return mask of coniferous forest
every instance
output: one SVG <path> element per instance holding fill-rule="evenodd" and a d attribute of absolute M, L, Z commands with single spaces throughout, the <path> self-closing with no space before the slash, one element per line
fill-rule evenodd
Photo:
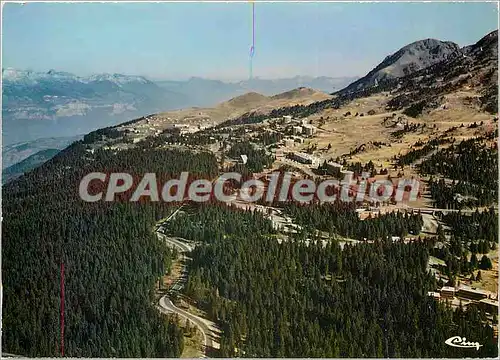
<path fill-rule="evenodd" d="M 494 146 L 489 146 L 480 142 L 486 138 L 472 138 L 438 151 L 420 164 L 420 169 L 423 174 L 428 174 L 432 176 L 439 175 L 445 177 L 438 180 L 431 178 L 429 182 L 429 188 L 436 207 L 458 209 L 479 206 L 488 206 L 498 201 L 498 149 Z"/>
<path fill-rule="evenodd" d="M 60 263 L 65 263 L 65 356 L 82 357 L 178 357 L 182 350 L 182 335 L 178 327 L 158 312 L 153 301 L 154 283 L 158 276 L 168 270 L 173 254 L 164 244 L 158 241 L 153 231 L 155 222 L 169 214 L 171 209 L 166 203 L 84 202 L 79 198 L 78 187 L 83 175 L 93 171 L 132 171 L 138 174 L 149 172 L 164 173 L 166 177 L 186 170 L 212 177 L 216 170 L 216 162 L 212 155 L 203 153 L 197 155 L 180 151 L 131 149 L 115 153 L 98 149 L 93 155 L 82 141 L 69 147 L 47 163 L 15 181 L 3 187 L 2 263 L 3 275 L 3 320 L 2 347 L 3 351 L 26 356 L 58 356 L 60 352 Z"/>
<path fill-rule="evenodd" d="M 185 292 L 205 308 L 210 317 L 222 325 L 221 356 L 268 357 L 467 357 L 496 356 L 498 352 L 491 327 L 485 324 L 485 313 L 475 307 L 453 310 L 447 305 L 436 301 L 426 294 L 436 287 L 436 279 L 428 272 L 427 264 L 432 242 L 418 241 L 408 244 L 386 240 L 377 240 L 371 244 L 344 245 L 343 251 L 338 241 L 333 239 L 325 246 L 307 231 L 299 232 L 286 241 L 278 242 L 270 224 L 265 222 L 258 213 L 235 211 L 228 217 L 228 208 L 212 206 L 199 208 L 186 217 L 179 217 L 169 225 L 170 234 L 189 237 L 202 243 L 191 253 L 192 261 L 189 266 L 189 277 Z M 456 333 L 478 340 L 483 346 L 478 350 L 451 348 L 443 342 Z M 399 222 L 396 216 L 387 222 Z"/>

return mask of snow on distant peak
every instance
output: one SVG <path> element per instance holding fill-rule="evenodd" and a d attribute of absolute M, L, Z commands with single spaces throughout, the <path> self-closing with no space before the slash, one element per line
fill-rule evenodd
<path fill-rule="evenodd" d="M 71 73 L 62 71 L 58 71 L 51 69 L 45 74 L 52 77 L 63 78 L 79 79 L 78 77 Z"/>
<path fill-rule="evenodd" d="M 119 74 L 109 74 L 105 73 L 101 74 L 96 74 L 86 77 L 80 77 L 70 73 L 52 69 L 46 72 L 36 72 L 29 70 L 21 70 L 13 68 L 4 68 L 2 71 L 2 81 L 30 83 L 35 83 L 40 80 L 71 81 L 77 81 L 86 83 L 96 81 L 109 81 L 119 86 L 125 84 L 135 82 L 144 84 L 149 83 L 149 80 L 141 76 L 131 76 Z"/>
<path fill-rule="evenodd" d="M 148 83 L 149 81 L 145 78 L 141 76 L 133 76 L 118 74 L 112 74 L 105 73 L 101 74 L 95 74 L 90 76 L 85 80 L 92 81 L 108 81 L 116 84 L 121 85 L 133 82 Z"/>
<path fill-rule="evenodd" d="M 78 77 L 70 73 L 64 72 L 58 72 L 54 70 L 50 70 L 47 72 L 37 72 L 29 70 L 21 70 L 13 68 L 3 68 L 2 71 L 2 77 L 3 81 L 31 83 L 35 83 L 42 79 L 65 80 L 78 80 Z"/>
<path fill-rule="evenodd" d="M 2 78 L 5 82 L 5 80 L 11 81 L 15 81 L 27 78 L 34 72 L 25 70 L 20 70 L 13 68 L 5 68 L 3 69 L 2 70 Z"/>

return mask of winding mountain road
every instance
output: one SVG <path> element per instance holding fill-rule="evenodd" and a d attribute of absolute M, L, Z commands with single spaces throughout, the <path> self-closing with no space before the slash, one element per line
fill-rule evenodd
<path fill-rule="evenodd" d="M 167 294 L 160 298 L 158 306 L 159 310 L 164 313 L 175 313 L 180 317 L 188 320 L 195 324 L 195 325 L 201 332 L 203 337 L 204 353 L 204 357 L 207 357 L 207 352 L 215 346 L 213 339 L 214 333 L 210 326 L 211 322 L 188 312 L 175 306 Z M 157 227 L 156 231 L 158 239 L 166 242 L 169 246 L 177 249 L 182 257 L 185 259 L 185 253 L 192 251 L 196 245 L 186 240 L 182 241 L 178 238 L 167 236 L 169 235 L 164 234 L 164 227 L 168 221 L 174 217 L 182 207 L 182 206 L 178 209 L 161 224 Z M 175 289 L 184 280 L 185 282 L 185 277 L 182 277 L 175 282 L 173 288 Z M 182 275 L 187 271 L 184 263 L 182 271 Z"/>
<path fill-rule="evenodd" d="M 176 307 L 168 297 L 168 295 L 166 295 L 161 298 L 159 302 L 160 310 L 165 313 L 174 313 L 181 317 L 190 321 L 195 324 L 197 328 L 201 331 L 203 337 L 203 341 L 205 353 L 205 358 L 207 353 L 208 349 L 213 348 L 212 331 L 203 319 L 186 311 Z"/>

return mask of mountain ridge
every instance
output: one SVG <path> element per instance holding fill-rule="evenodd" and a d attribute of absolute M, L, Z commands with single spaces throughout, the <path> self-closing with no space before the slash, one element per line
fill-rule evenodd
<path fill-rule="evenodd" d="M 94 74 L 87 76 L 79 76 L 69 72 L 52 69 L 46 72 L 19 69 L 11 67 L 6 68 L 2 68 L 2 80 L 5 82 L 17 82 L 28 79 L 34 81 L 50 78 L 55 79 L 71 79 L 87 83 L 95 81 L 112 81 L 124 83 L 136 81 L 141 82 L 154 82 L 143 76 L 132 75 L 101 73 Z"/>
<path fill-rule="evenodd" d="M 420 70 L 444 60 L 453 54 L 460 51 L 459 45 L 453 42 L 428 38 L 412 42 L 404 46 L 394 53 L 385 57 L 383 61 L 376 66 L 363 77 L 357 80 L 345 88 L 340 91 L 343 92 L 357 91 L 378 84 L 378 82 L 388 79 L 397 78 L 408 75 L 416 71 Z"/>
<path fill-rule="evenodd" d="M 476 43 L 459 48 L 459 50 L 449 54 L 443 59 L 419 70 L 412 71 L 406 75 L 398 77 L 387 77 L 376 83 L 370 83 L 370 79 L 389 57 L 386 57 L 384 61 L 362 78 L 333 94 L 342 98 L 351 99 L 363 97 L 382 92 L 389 92 L 395 96 L 388 103 L 388 111 L 400 109 L 414 105 L 421 111 L 435 107 L 440 102 L 439 98 L 449 93 L 462 89 L 473 92 L 479 96 L 475 101 L 479 102 L 479 106 L 487 112 L 494 113 L 498 112 L 498 30 L 494 30 L 481 38 Z"/>
<path fill-rule="evenodd" d="M 194 77 L 184 81 L 152 81 L 143 76 L 104 73 L 85 76 L 79 76 L 68 72 L 51 69 L 45 72 L 8 68 L 2 68 L 3 88 L 3 105 L 2 112 L 4 128 L 3 143 L 8 144 L 53 136 L 69 136 L 81 133 L 86 133 L 103 127 L 112 126 L 128 120 L 149 114 L 185 108 L 213 106 L 251 91 L 262 93 L 266 96 L 273 95 L 305 85 L 327 92 L 347 85 L 353 78 L 304 77 L 298 76 L 293 78 L 268 80 L 264 79 L 254 79 L 231 83 Z"/>

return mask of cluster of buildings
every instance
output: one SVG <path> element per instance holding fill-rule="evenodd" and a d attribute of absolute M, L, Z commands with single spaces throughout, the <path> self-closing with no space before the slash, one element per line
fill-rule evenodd
<path fill-rule="evenodd" d="M 429 292 L 428 295 L 433 297 L 438 300 L 443 301 L 449 301 L 453 305 L 457 305 L 462 304 L 463 306 L 467 306 L 471 304 L 475 304 L 487 313 L 493 314 L 493 313 L 497 314 L 499 309 L 498 304 L 498 296 L 495 294 L 488 291 L 464 285 L 462 285 L 457 288 L 450 286 L 444 286 L 437 292 Z"/>
<path fill-rule="evenodd" d="M 315 134 L 317 130 L 318 129 L 314 126 L 305 122 L 296 125 L 292 125 L 291 128 L 293 135 L 300 135 L 311 136 Z"/>
<path fill-rule="evenodd" d="M 310 136 L 317 132 L 317 128 L 309 123 L 307 119 L 293 119 L 291 115 L 287 115 L 282 117 L 282 122 L 285 126 L 285 131 L 289 132 L 291 131 L 295 135 L 301 135 Z"/>
<path fill-rule="evenodd" d="M 302 134 L 307 136 L 311 136 L 316 133 L 316 127 L 313 127 L 315 126 L 308 124 L 304 124 L 306 125 L 298 126 L 293 126 L 292 129 L 294 135 L 300 135 Z"/>
<path fill-rule="evenodd" d="M 300 152 L 294 152 L 289 154 L 289 158 L 300 163 L 305 164 L 311 165 L 313 167 L 318 167 L 320 164 L 320 159 L 312 155 L 306 153 Z"/>
<path fill-rule="evenodd" d="M 151 133 L 157 134 L 157 132 L 160 132 L 165 129 L 179 129 L 181 134 L 192 133 L 217 125 L 215 122 L 210 123 L 210 118 L 206 118 L 200 119 L 195 117 L 193 118 L 186 118 L 180 121 L 188 121 L 192 124 L 182 123 L 172 123 L 177 120 L 173 118 L 154 115 L 149 115 L 143 117 L 141 122 L 133 124 L 133 127 L 128 127 L 129 131 L 136 134 L 148 132 L 147 136 L 152 134 Z"/>
<path fill-rule="evenodd" d="M 159 118 L 150 116 L 146 116 L 143 122 L 136 124 L 132 127 L 126 127 L 125 130 L 130 141 L 134 144 L 143 140 L 148 136 L 152 135 L 157 136 L 161 134 L 165 129 L 178 129 L 180 134 L 185 134 L 194 133 L 204 129 L 208 125 L 198 125 L 180 124 L 176 123 L 172 124 L 168 124 L 165 126 L 158 121 L 163 120 Z"/>
<path fill-rule="evenodd" d="M 303 138 L 299 136 L 293 136 L 284 139 L 282 145 L 283 145 L 288 148 L 293 148 L 296 144 L 300 144 L 304 143 L 304 138 Z"/>
<path fill-rule="evenodd" d="M 201 125 L 178 124 L 170 124 L 165 128 L 170 129 L 179 129 L 180 134 L 194 133 L 203 129 Z"/>
<path fill-rule="evenodd" d="M 321 161 L 319 158 L 309 154 L 301 152 L 289 152 L 295 145 L 304 143 L 305 137 L 314 135 L 317 131 L 316 127 L 308 123 L 307 119 L 293 119 L 293 117 L 289 115 L 284 115 L 281 120 L 281 126 L 283 126 L 280 130 L 290 135 L 287 138 L 283 139 L 280 147 L 275 150 L 276 159 L 281 159 L 285 157 L 302 164 L 310 165 L 312 167 L 318 167 Z"/>
<path fill-rule="evenodd" d="M 283 143 L 284 147 L 279 147 L 274 150 L 274 153 L 277 160 L 283 159 L 284 157 L 302 164 L 308 165 L 312 168 L 317 168 L 323 164 L 323 160 L 318 157 L 311 154 L 306 153 L 302 152 L 297 152 L 289 151 L 289 149 L 294 147 L 296 140 L 292 139 L 284 139 Z M 349 170 L 343 169 L 343 165 L 340 164 L 333 161 L 328 161 L 330 162 L 326 162 L 325 169 L 326 174 L 334 177 L 338 179 L 344 179 L 347 177 L 351 179 L 354 177 L 354 172 Z"/>
<path fill-rule="evenodd" d="M 125 130 L 127 132 L 138 135 L 143 135 L 145 136 L 153 134 L 157 135 L 161 133 L 161 129 L 150 122 L 150 119 L 146 118 L 146 122 L 144 123 L 140 123 L 136 125 L 132 128 L 129 128 Z"/>
<path fill-rule="evenodd" d="M 288 158 L 299 163 L 309 165 L 313 168 L 317 168 L 323 164 L 321 159 L 313 155 L 301 152 L 292 152 L 287 154 Z M 338 179 L 353 179 L 354 175 L 353 171 L 343 169 L 342 165 L 332 161 L 326 163 L 326 174 L 334 177 Z"/>

